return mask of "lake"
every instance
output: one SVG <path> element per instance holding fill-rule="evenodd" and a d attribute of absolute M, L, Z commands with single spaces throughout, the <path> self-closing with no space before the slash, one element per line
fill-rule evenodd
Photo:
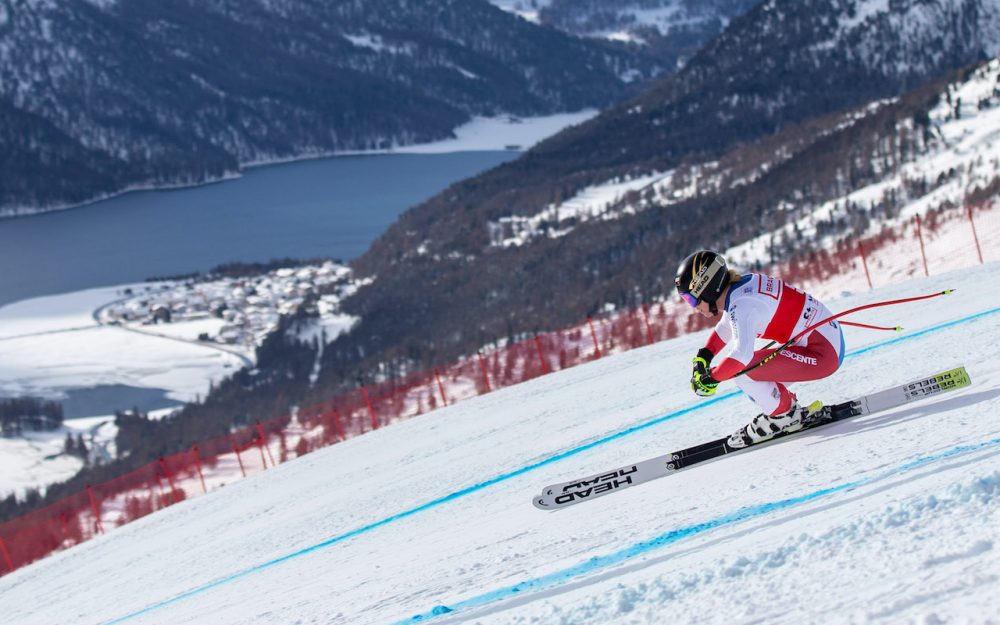
<path fill-rule="evenodd" d="M 519 151 L 477 151 L 434 154 L 387 154 L 335 157 L 250 168 L 241 178 L 193 188 L 134 192 L 74 209 L 0 220 L 0 305 L 31 297 L 145 280 L 152 277 L 202 272 L 229 261 L 266 261 L 280 257 L 353 259 L 359 255 L 404 211 L 437 194 L 451 184 L 518 157 Z"/>

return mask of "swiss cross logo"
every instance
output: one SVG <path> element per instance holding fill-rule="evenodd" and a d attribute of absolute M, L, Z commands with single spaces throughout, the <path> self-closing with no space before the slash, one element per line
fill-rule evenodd
<path fill-rule="evenodd" d="M 776 300 L 780 299 L 780 294 L 782 286 L 782 282 L 779 280 L 769 276 L 761 276 L 758 287 L 758 293 L 772 298 Z"/>

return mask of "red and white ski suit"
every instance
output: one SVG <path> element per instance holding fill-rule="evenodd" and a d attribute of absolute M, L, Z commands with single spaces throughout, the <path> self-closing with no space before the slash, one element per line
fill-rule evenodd
<path fill-rule="evenodd" d="M 832 315 L 825 305 L 810 295 L 774 277 L 758 274 L 749 274 L 733 284 L 727 296 L 722 317 L 705 345 L 718 358 L 713 358 L 712 377 L 720 381 L 730 379 L 738 372 L 770 355 L 775 349 L 755 349 L 755 339 L 775 341 L 778 347 L 806 328 Z M 844 356 L 844 340 L 839 322 L 830 321 L 806 334 L 768 363 L 736 379 L 736 384 L 768 415 L 783 414 L 789 410 L 796 397 L 782 383 L 816 380 L 829 376 L 839 368 Z"/>

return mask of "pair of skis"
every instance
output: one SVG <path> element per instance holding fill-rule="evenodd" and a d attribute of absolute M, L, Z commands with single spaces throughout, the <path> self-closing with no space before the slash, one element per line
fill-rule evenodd
<path fill-rule="evenodd" d="M 560 509 L 603 496 L 674 473 L 692 466 L 721 458 L 729 454 L 750 450 L 833 423 L 854 417 L 868 415 L 900 406 L 926 397 L 969 386 L 972 382 L 963 366 L 912 382 L 823 408 L 812 413 L 806 418 L 802 429 L 789 433 L 780 433 L 768 440 L 734 450 L 727 444 L 728 436 L 691 447 L 567 482 L 547 486 L 532 500 L 535 507 L 544 510 Z"/>

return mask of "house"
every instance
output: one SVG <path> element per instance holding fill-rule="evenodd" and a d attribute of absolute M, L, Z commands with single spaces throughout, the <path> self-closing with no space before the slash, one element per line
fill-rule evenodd
<path fill-rule="evenodd" d="M 171 323 L 171 311 L 168 307 L 161 305 L 155 305 L 152 310 L 151 314 L 153 323 Z"/>

